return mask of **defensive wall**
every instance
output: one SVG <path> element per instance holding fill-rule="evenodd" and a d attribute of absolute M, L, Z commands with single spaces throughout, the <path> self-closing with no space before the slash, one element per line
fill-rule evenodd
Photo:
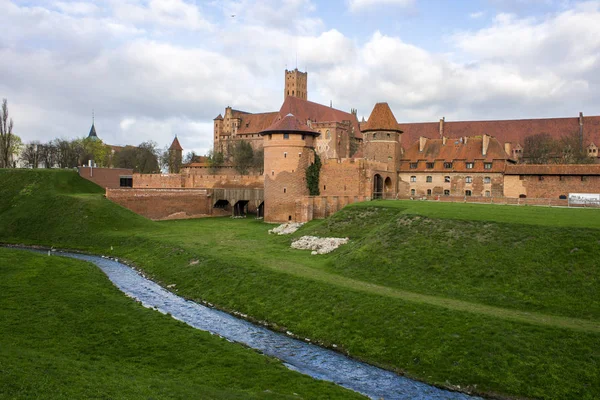
<path fill-rule="evenodd" d="M 118 188 L 121 184 L 121 178 L 131 178 L 133 174 L 133 169 L 109 168 L 101 168 L 82 166 L 77 168 L 80 176 L 91 181 L 104 188 Z"/>
<path fill-rule="evenodd" d="M 507 166 L 504 175 L 504 194 L 506 197 L 547 198 L 557 198 L 566 196 L 570 193 L 600 193 L 600 165 L 596 164 L 590 165 L 528 165 L 515 165 Z"/>
<path fill-rule="evenodd" d="M 370 200 L 370 198 L 365 196 L 339 195 L 341 196 L 304 196 L 296 201 L 295 206 L 295 222 L 307 222 L 313 219 L 322 219 L 326 218 L 345 207 L 348 204 Z"/>
<path fill-rule="evenodd" d="M 264 184 L 264 175 L 206 175 L 195 173 L 183 174 L 133 174 L 133 188 L 228 188 L 241 187 L 248 188 L 263 188 Z"/>
<path fill-rule="evenodd" d="M 172 188 L 166 189 L 138 189 L 122 188 L 114 189 L 108 188 L 106 191 L 106 197 L 110 200 L 136 213 L 153 220 L 200 217 L 207 216 L 228 215 L 227 211 L 213 208 L 212 199 L 207 189 L 176 189 Z"/>

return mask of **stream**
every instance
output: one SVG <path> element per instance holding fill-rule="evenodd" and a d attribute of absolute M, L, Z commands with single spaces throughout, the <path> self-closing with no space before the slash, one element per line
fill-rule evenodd
<path fill-rule="evenodd" d="M 329 381 L 367 396 L 373 399 L 418 399 L 427 400 L 450 399 L 478 399 L 469 395 L 445 390 L 400 376 L 392 372 L 354 360 L 342 354 L 278 333 L 223 312 L 185 299 L 174 294 L 141 275 L 130 267 L 111 259 L 88 255 L 53 251 L 52 256 L 58 255 L 91 262 L 100 268 L 117 287 L 127 295 L 140 301 L 144 306 L 155 309 L 200 330 L 211 332 L 233 342 L 242 343 L 264 354 L 280 359 L 290 369 L 310 376 L 317 379 Z M 42 253 L 46 251 L 31 250 Z"/>

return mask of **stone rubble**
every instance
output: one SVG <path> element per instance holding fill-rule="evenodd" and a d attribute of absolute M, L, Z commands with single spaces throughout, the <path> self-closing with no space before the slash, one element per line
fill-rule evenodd
<path fill-rule="evenodd" d="M 293 233 L 297 231 L 304 223 L 286 223 L 279 226 L 268 231 L 270 235 L 271 234 L 285 235 Z"/>
<path fill-rule="evenodd" d="M 303 236 L 291 243 L 291 247 L 297 249 L 312 250 L 311 255 L 326 254 L 331 252 L 336 249 L 340 246 L 349 242 L 349 238 L 321 238 L 314 236 Z"/>

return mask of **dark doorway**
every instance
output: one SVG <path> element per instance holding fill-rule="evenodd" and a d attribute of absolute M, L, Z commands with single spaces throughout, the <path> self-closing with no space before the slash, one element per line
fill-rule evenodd
<path fill-rule="evenodd" d="M 383 180 L 381 176 L 382 175 L 377 174 L 374 176 L 373 185 L 373 199 L 381 199 L 383 194 Z"/>
<path fill-rule="evenodd" d="M 213 207 L 215 208 L 226 209 L 226 208 L 229 204 L 229 202 L 228 200 L 220 199 L 215 203 Z"/>
<path fill-rule="evenodd" d="M 245 217 L 247 213 L 247 210 L 249 201 L 247 200 L 240 200 L 235 203 L 233 212 L 235 217 L 236 216 Z"/>
<path fill-rule="evenodd" d="M 264 218 L 264 202 L 263 202 L 258 206 L 257 211 L 257 218 Z"/>

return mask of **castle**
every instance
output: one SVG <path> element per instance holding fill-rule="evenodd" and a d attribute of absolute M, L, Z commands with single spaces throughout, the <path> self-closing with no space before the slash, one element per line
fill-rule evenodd
<path fill-rule="evenodd" d="M 260 175 L 238 176 L 231 168 L 212 173 L 204 162 L 183 165 L 180 173 L 165 175 L 134 175 L 131 191 L 107 190 L 107 197 L 155 219 L 177 214 L 181 216 L 255 213 L 270 222 L 304 221 L 329 215 L 349 203 L 379 198 L 426 198 L 440 201 L 523 202 L 547 204 L 566 204 L 568 193 L 600 193 L 600 160 L 596 143 L 600 143 L 600 116 L 550 119 L 446 122 L 444 118 L 434 123 L 399 123 L 387 103 L 377 103 L 367 120 L 358 121 L 356 109 L 346 112 L 308 100 L 307 72 L 285 70 L 283 104 L 277 112 L 249 113 L 228 107 L 214 119 L 214 152 L 227 155 L 238 141 L 246 141 L 256 150 L 264 150 L 264 173 Z M 580 165 L 537 165 L 518 163 L 523 157 L 527 136 L 544 133 L 556 139 L 569 135 L 576 137 L 589 158 L 597 163 Z M 306 170 L 319 159 L 318 182 L 308 182 Z M 195 209 L 187 211 L 182 196 L 191 196 Z M 144 195 L 149 199 L 145 211 L 140 209 Z M 181 148 L 178 142 L 173 145 L 180 154 Z"/>

